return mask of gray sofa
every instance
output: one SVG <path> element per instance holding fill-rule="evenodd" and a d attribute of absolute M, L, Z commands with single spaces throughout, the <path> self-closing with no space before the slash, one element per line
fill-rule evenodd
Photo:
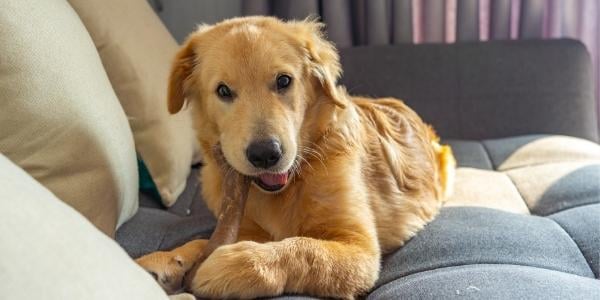
<path fill-rule="evenodd" d="M 402 248 L 383 259 L 380 278 L 368 299 L 439 299 L 456 298 L 507 299 L 528 298 L 600 299 L 600 147 L 598 143 L 597 103 L 594 99 L 590 59 L 582 44 L 569 40 L 471 43 L 451 45 L 408 45 L 350 48 L 341 51 L 344 74 L 343 82 L 352 94 L 397 97 L 403 99 L 431 124 L 454 149 L 459 164 L 455 193 L 435 220 Z M 139 213 L 117 231 L 117 241 L 134 257 L 160 249 L 169 249 L 196 237 L 208 237 L 214 225 L 214 219 L 204 205 L 199 193 L 200 183 L 195 178 L 200 166 L 195 166 L 184 193 L 173 208 L 165 209 L 150 194 L 142 193 Z"/>

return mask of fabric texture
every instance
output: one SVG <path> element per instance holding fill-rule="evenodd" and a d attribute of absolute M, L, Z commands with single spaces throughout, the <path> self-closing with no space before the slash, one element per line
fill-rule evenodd
<path fill-rule="evenodd" d="M 477 141 L 459 140 L 442 140 L 442 143 L 450 145 L 452 149 L 454 155 L 461 158 L 460 163 L 462 167 L 469 168 L 473 168 L 485 170 L 492 170 L 493 168 L 492 163 L 484 147 L 481 143 Z"/>
<path fill-rule="evenodd" d="M 561 272 L 519 265 L 477 264 L 436 269 L 401 278 L 382 286 L 370 294 L 366 299 L 521 299 L 546 299 L 550 298 L 563 299 L 596 299 L 600 294 L 597 279 L 588 278 Z"/>
<path fill-rule="evenodd" d="M 584 205 L 600 202 L 600 145 L 588 141 L 567 136 L 547 135 L 528 135 L 517 137 L 477 141 L 445 140 L 454 149 L 463 149 L 454 153 L 460 166 L 456 173 L 455 193 L 448 200 L 445 206 L 476 206 L 493 208 L 509 212 L 548 216 L 559 211 Z M 484 157 L 480 160 L 493 162 L 494 168 L 489 168 L 485 163 L 473 169 L 471 156 Z M 482 148 L 475 147 L 478 143 Z M 484 149 L 482 155 L 480 149 Z"/>
<path fill-rule="evenodd" d="M 208 238 L 213 231 L 216 221 L 201 197 L 200 192 L 201 187 L 198 178 L 199 169 L 193 169 L 187 181 L 186 188 L 177 201 L 172 207 L 165 209 L 149 193 L 141 192 L 140 197 L 140 208 L 134 218 L 122 226 L 116 234 L 116 239 L 127 252 L 133 257 L 138 257 L 159 249 L 171 249 L 184 243 L 194 238 Z"/>
<path fill-rule="evenodd" d="M 555 40 L 551 41 L 501 41 L 482 43 L 459 43 L 451 45 L 435 44 L 358 47 L 340 50 L 344 74 L 342 82 L 351 94 L 378 97 L 393 96 L 403 100 L 427 122 L 432 124 L 441 137 L 472 140 L 508 137 L 538 133 L 567 135 L 598 141 L 598 127 L 593 83 L 589 55 L 580 43 L 572 40 Z"/>
<path fill-rule="evenodd" d="M 525 136 L 508 138 L 506 139 L 484 140 L 482 146 L 488 150 L 489 158 L 494 166 L 494 168 L 502 171 L 526 166 L 530 166 L 555 162 L 562 162 L 566 156 L 575 161 L 585 162 L 598 157 L 598 144 L 571 137 L 563 136 L 533 135 L 527 135 Z"/>
<path fill-rule="evenodd" d="M 132 0 L 128 1 L 112 0 L 102 1 L 68 0 L 87 28 L 97 48 L 111 83 L 128 117 L 135 141 L 136 149 L 146 165 L 157 187 L 164 205 L 171 206 L 183 190 L 196 149 L 196 140 L 192 129 L 190 111 L 185 110 L 173 116 L 168 113 L 166 100 L 168 76 L 171 62 L 178 48 L 177 44 L 161 23 L 145 0 Z"/>
<path fill-rule="evenodd" d="M 520 195 L 510 178 L 505 174 L 493 171 L 462 167 L 456 171 L 454 192 L 451 197 L 447 200 L 445 205 L 448 207 L 455 206 L 475 206 L 493 208 L 509 212 L 529 214 L 529 210 L 526 203 Z M 462 157 L 457 155 L 461 159 Z"/>
<path fill-rule="evenodd" d="M 83 24 L 67 2 L 63 0 L 34 1 L 30 0 L 7 0 L 0 2 L 0 50 L 2 57 L 0 65 L 0 151 L 55 194 L 59 198 L 80 212 L 106 234 L 112 236 L 116 228 L 136 212 L 138 205 L 138 181 L 133 138 L 124 113 L 107 78 L 95 48 Z M 22 204 L 13 202 L 18 207 Z"/>
<path fill-rule="evenodd" d="M 598 247 L 600 244 L 600 220 L 600 204 L 588 205 L 573 208 L 556 213 L 549 216 L 552 219 L 564 229 L 566 233 L 571 236 L 583 254 L 595 275 L 596 278 L 600 278 L 600 251 Z"/>
<path fill-rule="evenodd" d="M 546 216 L 561 210 L 589 204 L 597 203 L 600 199 L 600 148 L 597 148 L 597 152 L 596 159 L 586 162 L 573 162 L 551 163 L 510 170 L 507 174 L 520 192 L 532 212 L 538 215 Z M 562 201 L 567 198 L 571 201 Z"/>
<path fill-rule="evenodd" d="M 0 154 L 0 217 L 2 224 L 0 232 L 0 290 L 4 299 L 48 299 L 52 300 L 73 299 L 167 299 L 166 295 L 152 277 L 130 259 L 120 246 L 98 230 L 87 220 L 73 209 L 65 204 L 21 169 Z"/>
<path fill-rule="evenodd" d="M 378 282 L 378 286 L 409 275 L 424 271 L 462 265 L 479 264 L 491 264 L 522 265 L 553 270 L 585 277 L 594 278 L 594 274 L 576 244 L 562 228 L 550 219 L 501 212 L 485 208 L 445 208 L 437 218 L 400 250 L 385 258 Z"/>

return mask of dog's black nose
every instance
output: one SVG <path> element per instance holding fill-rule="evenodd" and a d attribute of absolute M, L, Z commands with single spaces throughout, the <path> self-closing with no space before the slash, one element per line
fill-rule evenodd
<path fill-rule="evenodd" d="M 249 162 L 254 166 L 258 168 L 266 169 L 271 167 L 277 164 L 280 159 L 282 155 L 281 145 L 277 140 L 273 139 L 255 141 L 250 144 L 246 150 L 246 155 Z"/>

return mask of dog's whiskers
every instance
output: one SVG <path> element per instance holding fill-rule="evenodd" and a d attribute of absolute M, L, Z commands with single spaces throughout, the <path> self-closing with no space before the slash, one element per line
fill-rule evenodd
<path fill-rule="evenodd" d="M 299 159 L 306 163 L 308 166 L 309 168 L 310 166 L 311 170 L 315 171 L 314 167 L 312 166 L 308 160 L 306 160 L 301 154 L 297 156 L 299 157 Z"/>
<path fill-rule="evenodd" d="M 324 163 L 323 156 L 321 153 L 314 149 L 308 147 L 302 146 L 301 148 L 301 152 L 311 156 L 312 157 L 321 163 L 321 164 L 326 170 L 326 167 Z"/>
<path fill-rule="evenodd" d="M 312 142 L 308 142 L 310 143 L 316 148 L 318 148 L 318 152 L 316 149 L 313 149 L 314 151 L 318 153 L 322 156 L 322 154 L 320 152 L 324 153 L 325 152 L 323 148 L 318 144 L 315 144 L 317 143 L 310 141 Z"/>
<path fill-rule="evenodd" d="M 295 160 L 293 166 L 293 172 L 298 176 L 300 176 L 301 172 L 301 164 L 300 160 Z"/>

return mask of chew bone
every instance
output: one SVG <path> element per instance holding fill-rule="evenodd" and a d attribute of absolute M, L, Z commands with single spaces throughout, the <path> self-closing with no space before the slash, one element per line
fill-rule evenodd
<path fill-rule="evenodd" d="M 201 264 L 209 257 L 212 252 L 220 246 L 234 243 L 237 241 L 239 228 L 243 213 L 251 181 L 248 177 L 241 174 L 232 168 L 227 162 L 219 144 L 213 148 L 213 154 L 217 163 L 222 169 L 224 175 L 222 188 L 224 193 L 215 229 L 210 238 L 201 255 L 190 270 L 185 276 L 185 287 L 189 289 L 192 280 Z"/>

